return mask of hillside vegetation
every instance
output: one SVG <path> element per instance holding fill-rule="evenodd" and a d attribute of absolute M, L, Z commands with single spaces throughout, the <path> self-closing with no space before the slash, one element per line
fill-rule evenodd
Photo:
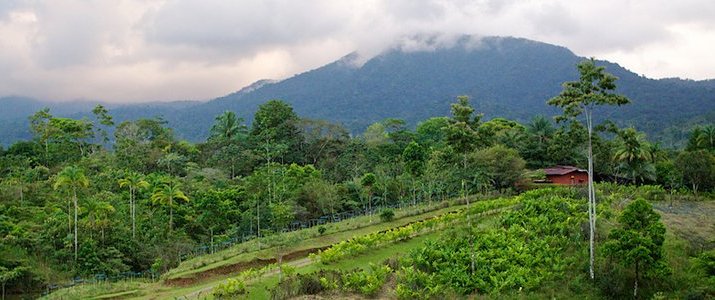
<path fill-rule="evenodd" d="M 522 288 L 542 296 L 551 293 L 538 287 L 565 288 L 560 280 L 571 274 L 586 274 L 583 263 L 600 275 L 583 280 L 582 289 L 598 298 L 622 295 L 633 278 L 641 283 L 641 295 L 661 291 L 682 294 L 676 284 L 670 285 L 663 253 L 654 250 L 670 237 L 641 199 L 681 202 L 711 200 L 715 181 L 715 127 L 711 124 L 692 129 L 684 148 L 666 149 L 648 140 L 641 130 L 611 122 L 590 122 L 608 117 L 602 108 L 614 110 L 637 105 L 616 91 L 617 79 L 591 59 L 579 63 L 576 70 L 587 75 L 566 83 L 547 103 L 563 111 L 556 123 L 539 115 L 524 123 L 500 117 L 488 120 L 467 96 L 458 96 L 448 107 L 452 116 L 425 119 L 412 131 L 402 119 L 386 119 L 372 124 L 360 135 L 350 135 L 345 127 L 327 121 L 301 118 L 287 102 L 275 99 L 260 105 L 249 126 L 231 110 L 217 115 L 205 141 L 194 143 L 179 139 L 163 120 L 153 118 L 116 123 L 111 111 L 100 105 L 94 108 L 91 120 L 55 116 L 50 109 L 39 110 L 28 118 L 34 137 L 0 149 L 0 277 L 6 294 L 34 296 L 71 286 L 100 292 L 99 281 L 111 296 L 172 297 L 197 292 L 209 293 L 220 281 L 243 274 L 248 277 L 224 283 L 263 295 L 296 269 L 335 264 L 352 267 L 351 259 L 374 262 L 374 269 L 342 270 L 329 285 L 333 291 L 361 293 L 360 287 L 371 286 L 369 294 L 376 293 L 377 282 L 394 278 L 396 294 L 400 283 L 423 295 L 439 297 L 435 291 L 464 296 L 475 294 L 512 295 Z M 494 195 L 510 195 L 541 187 L 533 181 L 548 182 L 543 167 L 566 164 L 590 170 L 603 189 L 534 191 L 515 198 L 492 199 Z M 712 243 L 706 235 L 696 234 L 700 249 L 675 252 L 683 273 L 698 288 L 706 277 Z M 396 257 L 422 247 L 422 241 L 445 235 L 451 238 L 431 242 L 423 254 L 413 254 L 385 268 L 368 256 Z M 631 201 L 653 227 L 644 232 L 620 213 Z M 678 232 L 693 230 L 675 223 L 700 224 L 704 221 L 668 215 L 664 220 Z M 631 241 L 637 241 L 639 256 L 620 262 Z M 611 228 L 634 238 L 608 243 Z M 691 259 L 703 260 L 705 272 L 686 262 Z M 519 266 L 502 260 L 507 256 L 520 259 Z M 305 257 L 317 252 L 318 262 Z M 424 262 L 444 264 L 444 269 Z M 491 217 L 485 224 L 478 216 Z M 431 252 L 434 248 L 450 255 Z M 710 295 L 706 288 L 699 295 Z"/>

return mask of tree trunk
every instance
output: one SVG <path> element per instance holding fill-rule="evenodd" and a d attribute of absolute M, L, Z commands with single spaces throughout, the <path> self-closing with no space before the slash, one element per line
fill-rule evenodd
<path fill-rule="evenodd" d="M 588 205 L 589 225 L 589 274 L 591 279 L 595 279 L 594 272 L 594 240 L 596 215 L 595 206 L 595 193 L 593 183 L 593 166 L 592 143 L 592 119 L 591 110 L 586 110 L 586 118 L 588 129 L 588 195 L 589 201 Z"/>
<path fill-rule="evenodd" d="M 636 270 L 635 274 L 634 291 L 634 298 L 637 298 L 638 283 L 639 275 L 639 263 L 640 262 L 636 261 L 635 266 Z"/>
<path fill-rule="evenodd" d="M 73 188 L 73 192 L 74 212 L 74 250 L 75 262 L 77 261 L 78 255 L 78 233 L 77 229 L 78 215 L 78 205 L 77 201 L 76 188 Z"/>
<path fill-rule="evenodd" d="M 132 239 L 135 239 L 135 211 L 134 188 L 130 186 L 130 211 L 132 222 Z"/>
<path fill-rule="evenodd" d="M 257 198 L 256 200 L 257 204 L 257 239 L 258 247 L 259 251 L 261 249 L 260 236 L 260 202 Z"/>
<path fill-rule="evenodd" d="M 169 199 L 170 216 L 169 225 L 169 230 L 170 232 L 173 231 L 173 200 L 171 196 Z"/>
<path fill-rule="evenodd" d="M 372 208 L 371 204 L 372 194 L 371 188 L 369 188 L 370 190 L 368 194 L 368 207 L 369 221 L 371 224 L 372 220 Z"/>

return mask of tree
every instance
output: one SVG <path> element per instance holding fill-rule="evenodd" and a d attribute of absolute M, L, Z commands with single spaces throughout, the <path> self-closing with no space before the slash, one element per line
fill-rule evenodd
<path fill-rule="evenodd" d="M 548 119 L 542 116 L 535 116 L 526 127 L 527 138 L 526 145 L 520 151 L 530 166 L 542 168 L 547 166 L 552 158 L 548 150 L 550 144 L 554 137 L 556 130 Z"/>
<path fill-rule="evenodd" d="M 403 150 L 402 156 L 405 162 L 407 169 L 411 176 L 412 180 L 412 187 L 413 205 L 416 205 L 416 183 L 417 177 L 421 176 L 424 171 L 425 162 L 426 158 L 426 154 L 422 146 L 417 143 L 413 141 Z"/>
<path fill-rule="evenodd" d="M 87 223 L 90 228 L 99 230 L 101 239 L 104 240 L 105 234 L 105 229 L 109 227 L 111 222 L 109 217 L 117 210 L 110 203 L 101 199 L 111 195 L 111 192 L 103 192 L 96 196 L 97 199 L 91 199 L 85 202 L 85 207 L 87 211 Z"/>
<path fill-rule="evenodd" d="M 50 138 L 56 130 L 50 126 L 50 121 L 53 117 L 50 113 L 50 109 L 46 107 L 29 117 L 31 130 L 32 130 L 38 140 L 39 143 L 44 145 L 45 155 L 45 165 L 49 165 L 49 142 Z"/>
<path fill-rule="evenodd" d="M 283 151 L 267 151 L 269 162 L 279 157 L 282 162 L 296 162 L 300 159 L 298 156 L 300 152 L 298 148 L 301 137 L 297 124 L 299 119 L 289 104 L 281 100 L 270 100 L 260 106 L 254 115 L 254 119 L 251 130 L 251 135 L 259 145 L 258 148 L 262 148 L 260 144 L 271 145 L 276 145 L 268 148 L 268 150 L 274 150 L 279 144 L 286 148 Z"/>
<path fill-rule="evenodd" d="M 637 131 L 632 127 L 618 132 L 616 149 L 614 155 L 614 160 L 619 163 L 618 168 L 623 171 L 632 181 L 635 184 L 638 179 L 642 181 L 646 179 L 651 180 L 655 180 L 655 168 L 652 163 L 653 157 L 650 144 L 645 139 L 645 135 Z"/>
<path fill-rule="evenodd" d="M 715 125 L 711 124 L 706 126 L 700 127 L 702 126 L 695 127 L 691 132 L 689 136 L 688 143 L 686 149 L 690 151 L 699 150 L 704 150 L 715 151 Z"/>
<path fill-rule="evenodd" d="M 707 190 L 715 187 L 715 157 L 709 152 L 705 150 L 698 150 L 696 151 L 685 151 L 679 154 L 675 162 L 676 167 L 679 169 L 683 176 L 683 181 L 691 187 L 695 195 L 697 196 L 699 190 Z"/>
<path fill-rule="evenodd" d="M 136 222 L 136 193 L 141 190 L 149 188 L 149 183 L 143 179 L 140 173 L 134 172 L 130 172 L 125 175 L 125 177 L 119 180 L 118 183 L 120 187 L 126 187 L 129 189 L 130 203 L 130 211 L 132 226 L 132 238 L 135 238 Z"/>
<path fill-rule="evenodd" d="M 21 276 L 26 270 L 27 272 L 27 267 L 21 266 L 17 266 L 12 268 L 8 268 L 4 266 L 0 266 L 0 283 L 2 286 L 2 299 L 5 300 L 5 288 L 7 283 Z"/>
<path fill-rule="evenodd" d="M 209 141 L 231 142 L 235 141 L 244 136 L 247 132 L 247 127 L 242 124 L 243 120 L 242 118 L 238 118 L 234 112 L 230 111 L 226 111 L 215 118 L 215 122 L 210 130 Z"/>
<path fill-rule="evenodd" d="M 609 240 L 604 246 L 605 252 L 618 260 L 626 267 L 633 266 L 635 274 L 633 296 L 637 298 L 638 286 L 641 275 L 650 272 L 666 269 L 663 254 L 663 246 L 666 231 L 665 227 L 660 221 L 660 215 L 655 212 L 650 204 L 642 198 L 638 198 L 627 206 L 619 218 L 621 228 L 613 229 L 609 234 Z"/>
<path fill-rule="evenodd" d="M 595 59 L 581 61 L 577 66 L 580 76 L 578 81 L 564 82 L 562 92 L 557 96 L 548 100 L 547 104 L 562 108 L 565 113 L 556 120 L 574 119 L 583 114 L 586 122 L 588 133 L 588 190 L 589 200 L 588 209 L 590 233 L 589 237 L 590 259 L 590 265 L 589 272 L 592 280 L 594 276 L 594 239 L 596 223 L 596 210 L 595 191 L 593 183 L 593 152 L 592 148 L 593 122 L 593 110 L 600 105 L 623 105 L 630 102 L 627 97 L 611 92 L 616 89 L 615 82 L 617 78 L 609 73 L 605 72 L 605 68 L 595 66 Z"/>
<path fill-rule="evenodd" d="M 97 104 L 92 112 L 101 125 L 108 127 L 115 126 L 111 116 L 108 111 L 103 105 Z M 101 129 L 97 126 L 94 128 L 98 128 L 99 134 L 102 138 L 102 143 L 106 144 L 109 142 L 109 138 L 108 133 L 106 129 Z"/>
<path fill-rule="evenodd" d="M 513 188 L 520 180 L 524 171 L 525 161 L 521 158 L 516 150 L 504 147 L 503 145 L 497 145 L 492 147 L 480 150 L 472 155 L 479 170 L 472 172 L 477 173 L 481 170 L 485 171 L 490 182 L 498 189 L 504 189 Z"/>
<path fill-rule="evenodd" d="M 77 260 L 78 242 L 78 233 L 77 229 L 78 217 L 78 211 L 79 209 L 77 197 L 77 191 L 81 189 L 89 186 L 89 181 L 85 175 L 83 170 L 75 166 L 67 166 L 58 175 L 57 179 L 53 187 L 57 189 L 65 187 L 71 190 L 72 194 L 72 198 L 74 205 L 74 247 L 75 261 Z"/>
<path fill-rule="evenodd" d="M 371 207 L 372 197 L 373 193 L 372 188 L 376 181 L 376 176 L 372 173 L 367 173 L 365 174 L 364 174 L 360 181 L 360 183 L 363 187 L 367 189 L 368 195 L 368 209 L 370 217 L 370 222 L 372 222 L 372 205 Z"/>
<path fill-rule="evenodd" d="M 155 189 L 151 197 L 153 203 L 158 204 L 165 206 L 169 208 L 169 231 L 173 231 L 173 209 L 176 204 L 176 201 L 180 200 L 185 202 L 189 202 L 191 200 L 185 194 L 184 192 L 180 190 L 181 186 L 180 184 L 174 181 L 170 181 L 163 184 L 156 188 Z"/>

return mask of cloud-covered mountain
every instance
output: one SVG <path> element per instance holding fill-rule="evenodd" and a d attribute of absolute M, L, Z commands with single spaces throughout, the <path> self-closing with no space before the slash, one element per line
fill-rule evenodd
<path fill-rule="evenodd" d="M 537 114 L 554 115 L 560 111 L 545 104 L 546 100 L 560 93 L 562 82 L 577 79 L 576 64 L 583 59 L 566 48 L 524 39 L 496 37 L 478 39 L 465 36 L 449 47 L 397 48 L 361 62 L 354 53 L 332 63 L 278 82 L 261 81 L 240 91 L 207 102 L 182 106 L 170 105 L 145 107 L 129 106 L 113 108 L 111 112 L 120 120 L 160 113 L 181 137 L 196 141 L 204 139 L 216 115 L 226 110 L 232 110 L 249 122 L 259 105 L 270 99 L 282 99 L 293 105 L 299 116 L 340 122 L 355 133 L 359 133 L 370 124 L 386 118 L 402 118 L 412 125 L 429 117 L 449 115 L 449 105 L 459 95 L 469 95 L 475 108 L 487 118 L 504 117 L 526 122 Z M 603 109 L 598 115 L 613 120 L 622 125 L 632 125 L 654 136 L 674 124 L 681 124 L 693 119 L 713 121 L 715 108 L 715 81 L 698 81 L 674 79 L 653 80 L 637 75 L 614 63 L 598 62 L 619 78 L 617 82 L 619 92 L 631 98 L 632 103 L 624 107 Z"/>

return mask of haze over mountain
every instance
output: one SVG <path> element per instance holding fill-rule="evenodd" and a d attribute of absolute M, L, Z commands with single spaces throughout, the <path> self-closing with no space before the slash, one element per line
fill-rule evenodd
<path fill-rule="evenodd" d="M 428 117 L 449 115 L 449 104 L 459 95 L 470 95 L 473 104 L 487 119 L 498 117 L 527 121 L 537 114 L 554 115 L 560 111 L 546 105 L 546 100 L 558 94 L 564 81 L 574 80 L 578 74 L 574 65 L 583 59 L 566 48 L 524 39 L 505 37 L 472 38 L 465 35 L 450 47 L 443 47 L 427 38 L 421 41 L 431 49 L 395 48 L 363 62 L 357 54 L 350 54 L 335 62 L 278 82 L 267 80 L 260 81 L 240 91 L 203 103 L 189 102 L 116 106 L 110 106 L 110 112 L 117 121 L 156 116 L 162 116 L 180 137 L 195 141 L 204 140 L 215 116 L 226 110 L 234 111 L 249 123 L 258 106 L 269 99 L 281 99 L 291 104 L 300 116 L 342 123 L 353 133 L 361 133 L 369 124 L 388 118 L 402 118 L 412 126 Z M 622 125 L 631 125 L 652 135 L 660 135 L 672 125 L 715 119 L 715 80 L 698 81 L 674 79 L 653 80 L 635 74 L 615 63 L 602 61 L 597 64 L 605 66 L 607 71 L 619 77 L 617 90 L 631 99 L 632 103 L 624 107 L 603 109 L 598 115 L 600 119 L 608 118 Z M 20 138 L 28 138 L 27 116 L 41 107 L 37 102 L 4 97 L 0 102 L 4 109 L 0 116 L 0 141 L 6 145 Z M 74 105 L 61 105 L 51 111 L 56 114 L 78 117 L 85 114 L 91 104 L 83 103 Z"/>

